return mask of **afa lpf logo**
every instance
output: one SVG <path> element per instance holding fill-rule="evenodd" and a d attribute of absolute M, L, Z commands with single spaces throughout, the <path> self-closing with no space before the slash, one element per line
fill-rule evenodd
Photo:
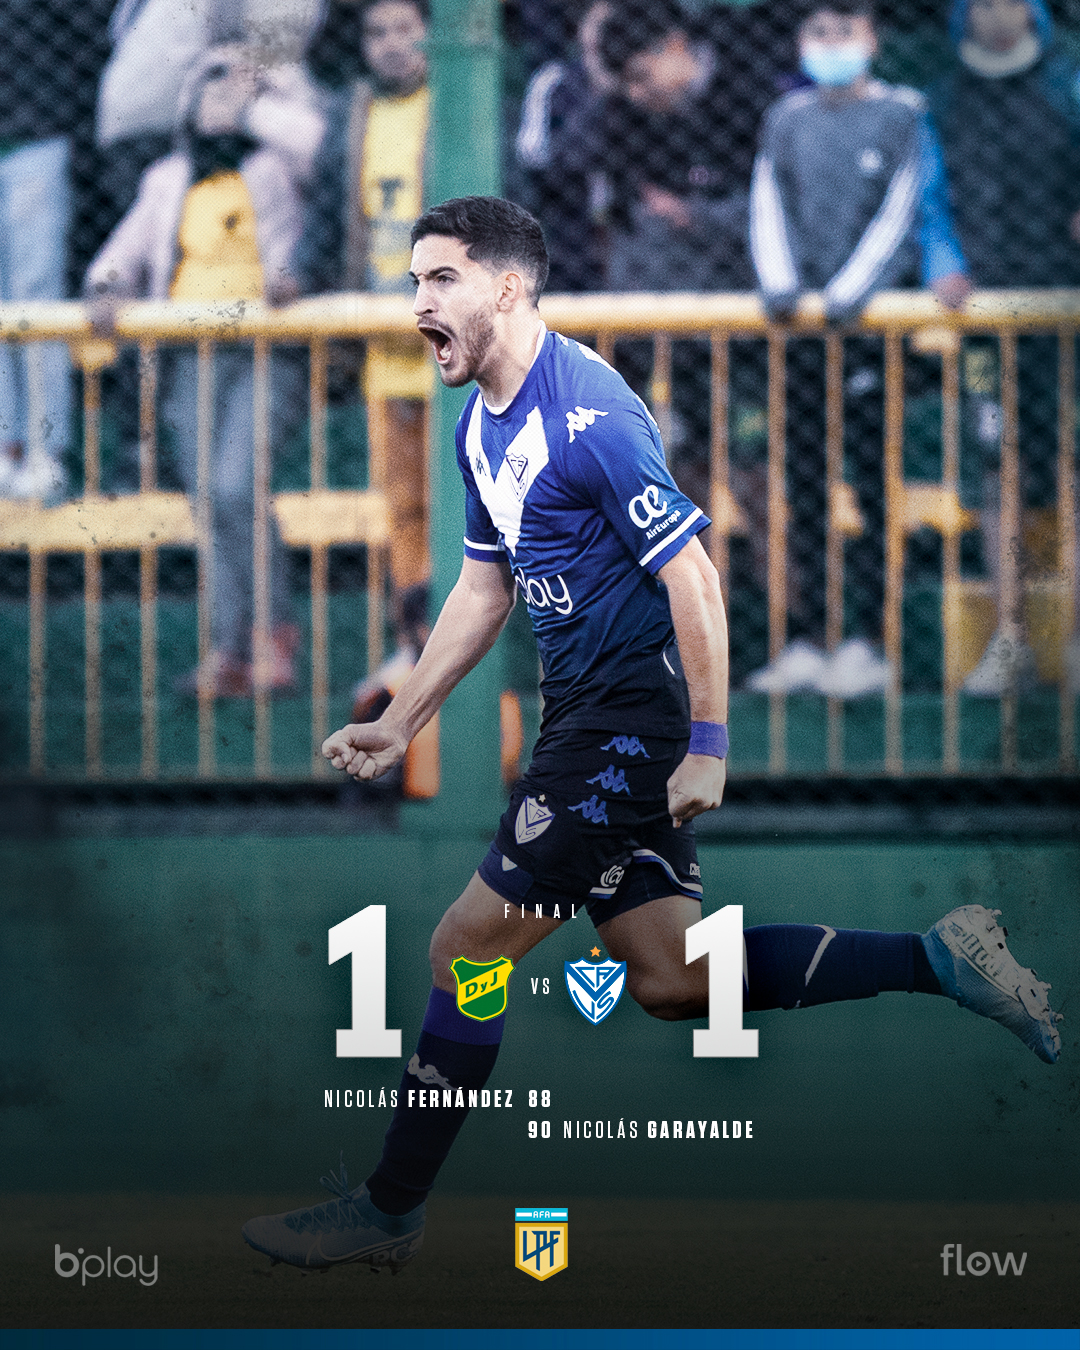
<path fill-rule="evenodd" d="M 569 993 L 576 1008 L 588 1021 L 595 1025 L 601 1022 L 614 1010 L 624 989 L 627 968 L 625 962 L 606 961 L 591 961 L 583 959 L 573 963 L 564 962 L 565 977 Z M 598 957 L 601 953 L 595 946 L 591 953 Z"/>
<path fill-rule="evenodd" d="M 568 1209 L 515 1208 L 515 1266 L 537 1280 L 545 1280 L 567 1268 L 568 1260 Z"/>

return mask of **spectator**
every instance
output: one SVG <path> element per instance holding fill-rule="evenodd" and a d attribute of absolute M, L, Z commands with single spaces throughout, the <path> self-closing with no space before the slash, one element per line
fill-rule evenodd
<path fill-rule="evenodd" d="M 297 259 L 297 273 L 306 292 L 338 290 L 411 293 L 409 232 L 423 205 L 430 101 L 425 50 L 428 19 L 427 0 L 371 0 L 363 12 L 363 52 L 370 76 L 345 87 L 328 107 L 326 133 L 316 161 L 316 182 Z M 427 405 L 433 375 L 422 339 L 410 337 L 368 343 L 364 378 L 373 481 L 386 481 L 392 523 L 390 563 L 394 584 L 402 590 L 425 580 L 430 570 L 426 523 Z"/>
<path fill-rule="evenodd" d="M 54 301 L 65 295 L 72 208 L 71 165 L 73 139 L 89 114 L 101 30 L 104 23 L 102 0 L 72 6 L 59 0 L 1 0 L 0 21 L 4 47 L 0 84 L 0 302 Z M 62 495 L 65 479 L 61 456 L 69 444 L 71 412 L 70 364 L 66 344 L 46 343 L 24 346 L 6 342 L 0 349 L 0 496 L 54 500 Z"/>
<path fill-rule="evenodd" d="M 754 128 L 775 92 L 771 81 L 757 72 L 754 81 L 734 80 L 727 55 L 705 41 L 695 41 L 687 18 L 671 0 L 638 1 L 613 8 L 599 28 L 599 60 L 616 85 L 614 91 L 595 101 L 581 140 L 586 152 L 610 178 L 612 229 L 607 283 L 611 289 L 658 291 L 737 289 L 752 284 L 745 247 L 747 199 L 753 156 L 753 132 L 731 134 L 739 125 Z"/>
<path fill-rule="evenodd" d="M 790 93 L 768 110 L 754 171 L 750 229 L 751 249 L 767 313 L 774 321 L 789 319 L 803 290 L 823 290 L 827 320 L 842 323 L 855 319 L 874 290 L 902 281 L 915 260 L 917 235 L 922 243 L 922 277 L 948 305 L 962 303 L 969 289 L 961 255 L 952 234 L 940 190 L 923 192 L 924 184 L 938 188 L 941 161 L 918 92 L 871 79 L 868 70 L 878 46 L 872 12 L 865 0 L 822 0 L 805 19 L 798 34 L 801 65 L 814 87 Z M 874 407 L 852 407 L 881 392 L 873 345 L 855 339 L 847 344 L 849 363 L 858 367 L 848 377 L 847 453 L 863 517 L 859 616 L 864 632 L 842 644 L 828 659 L 802 639 L 793 643 L 768 666 L 751 677 L 750 687 L 763 691 L 813 688 L 840 698 L 885 692 L 891 673 L 869 644 L 879 634 L 882 607 L 883 487 L 881 479 L 881 420 Z M 804 418 L 799 404 L 789 437 L 795 503 L 792 533 L 814 538 L 814 551 L 820 554 L 824 500 L 813 502 L 823 470 L 820 451 L 825 433 L 819 410 Z M 819 392 L 820 372 L 804 368 L 807 383 Z M 817 519 L 805 518 L 808 503 Z M 820 576 L 820 560 L 809 567 Z"/>
<path fill-rule="evenodd" d="M 246 131 L 288 157 L 297 179 L 307 180 L 323 131 L 319 92 L 298 61 L 308 37 L 319 17 L 320 0 L 286 0 L 286 7 L 259 7 L 251 0 L 196 0 L 180 6 L 173 0 L 120 0 L 108 24 L 113 50 L 102 74 L 97 99 L 96 131 L 98 168 L 94 184 L 93 244 L 84 261 L 94 254 L 134 202 L 145 170 L 172 147 L 180 102 L 190 72 L 211 46 L 241 40 L 247 44 L 260 74 L 258 91 L 246 113 Z M 117 460 L 107 481 L 112 490 L 133 491 L 138 484 L 138 380 L 134 352 L 123 352 L 104 384 L 106 417 L 120 440 Z"/>
<path fill-rule="evenodd" d="M 546 61 L 531 77 L 523 102 L 515 149 L 521 186 L 517 196 L 542 224 L 548 247 L 550 266 L 547 287 L 552 292 L 581 292 L 600 288 L 604 273 L 602 246 L 598 224 L 605 198 L 606 173 L 582 162 L 579 148 L 573 146 L 567 156 L 563 136 L 577 134 L 593 99 L 614 91 L 616 81 L 601 65 L 596 43 L 600 27 L 611 11 L 610 0 L 599 0 L 587 9 L 578 33 L 579 53 Z"/>
<path fill-rule="evenodd" d="M 301 153 L 311 157 L 320 133 L 313 134 L 302 104 L 311 100 L 300 95 L 300 55 L 320 16 L 321 0 L 290 0 L 286 9 L 274 8 L 269 16 L 250 0 L 193 0 L 183 5 L 171 0 L 119 0 L 108 25 L 114 49 L 103 72 L 98 93 L 96 133 L 102 156 L 104 207 L 108 216 L 107 233 L 134 202 L 143 170 L 170 151 L 182 93 L 190 71 L 212 45 L 241 40 L 249 43 L 263 72 L 273 71 L 249 113 L 257 122 L 264 107 L 272 105 L 284 81 L 293 111 L 303 127 Z"/>
<path fill-rule="evenodd" d="M 950 32 L 956 53 L 954 65 L 929 91 L 930 107 L 941 137 L 959 235 L 975 284 L 981 287 L 1080 286 L 1080 108 L 1077 64 L 1056 44 L 1050 15 L 1042 0 L 955 0 L 950 15 Z M 1031 336 L 1018 340 L 1018 372 L 1024 503 L 1031 508 L 1053 502 L 1057 438 L 1057 362 L 1054 338 Z M 1035 666 L 1021 611 L 1003 614 L 999 604 L 998 629 L 964 688 L 972 694 L 994 696 L 1035 682 Z M 981 521 L 986 561 L 1000 596 L 999 454 L 1000 409 L 993 397 L 972 392 L 968 402 L 983 463 L 975 496 L 982 504 Z M 1074 638 L 1067 656 L 1072 688 L 1080 689 L 1080 639 Z M 1063 560 L 1063 569 L 1078 560 Z"/>
<path fill-rule="evenodd" d="M 301 201 L 291 160 L 245 131 L 248 113 L 260 90 L 260 76 L 250 51 L 236 44 L 211 49 L 193 68 L 180 101 L 180 127 L 175 151 L 145 171 L 136 201 L 92 264 L 85 281 L 98 331 L 111 332 L 116 303 L 125 298 L 222 301 L 277 300 L 295 293 L 296 285 L 288 269 L 302 221 Z M 253 355 L 247 347 L 225 344 L 216 349 L 210 483 L 213 652 L 181 685 L 184 690 L 242 697 L 252 690 L 253 555 Z M 193 493 L 197 484 L 197 384 L 195 351 L 187 348 L 165 352 L 161 422 L 172 435 L 184 486 Z M 284 547 L 271 517 L 271 661 L 265 682 L 274 690 L 291 687 L 298 631 L 289 619 Z M 272 450 L 286 440 L 298 424 L 304 407 L 303 367 L 292 354 L 275 351 L 272 364 L 270 425 Z"/>

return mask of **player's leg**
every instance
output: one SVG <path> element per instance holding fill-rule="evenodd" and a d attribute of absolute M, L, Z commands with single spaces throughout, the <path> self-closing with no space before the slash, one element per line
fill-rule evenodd
<path fill-rule="evenodd" d="M 1060 1053 L 1059 1015 L 1051 1010 L 1047 996 L 1050 986 L 1016 961 L 1006 946 L 1006 931 L 995 922 L 997 913 L 980 906 L 961 906 L 937 922 L 926 934 L 834 928 L 828 925 L 768 925 L 749 928 L 744 933 L 745 968 L 744 1007 L 747 1011 L 798 1008 L 868 998 L 890 991 L 942 995 L 1014 1032 L 1040 1059 L 1053 1064 Z M 627 962 L 627 988 L 649 1014 L 668 1021 L 701 1016 L 707 1011 L 708 971 L 705 957 L 685 966 L 685 931 L 701 916 L 698 903 L 686 896 L 668 896 L 633 907 L 597 925 L 610 954 Z"/>
<path fill-rule="evenodd" d="M 433 984 L 416 1050 L 403 1073 L 397 1105 L 385 1138 L 382 1157 L 366 1183 L 375 1205 L 391 1216 L 408 1213 L 423 1203 L 468 1114 L 468 1094 L 483 1088 L 494 1068 L 504 1030 L 505 1010 L 479 1020 L 458 1006 L 457 981 L 450 965 L 460 957 L 481 966 L 507 957 L 514 965 L 562 921 L 531 915 L 522 920 L 518 906 L 497 893 L 477 874 L 443 916 L 429 944 Z M 432 1089 L 437 1089 L 437 1108 L 432 1105 Z"/>
<path fill-rule="evenodd" d="M 562 922 L 532 913 L 522 921 L 519 909 L 475 875 L 462 894 L 445 913 L 431 940 L 432 988 L 416 1050 L 406 1065 L 380 1161 L 365 1183 L 350 1190 L 346 1173 L 321 1179 L 338 1199 L 288 1213 L 252 1219 L 242 1229 L 246 1242 L 275 1260 L 310 1268 L 357 1261 L 397 1271 L 417 1254 L 423 1238 L 425 1199 L 468 1114 L 469 1094 L 483 1088 L 495 1066 L 505 1020 L 504 1010 L 479 1018 L 465 1014 L 458 1006 L 451 963 L 461 956 L 481 966 L 505 956 L 514 964 Z"/>
<path fill-rule="evenodd" d="M 649 1014 L 662 1020 L 682 1020 L 706 1015 L 708 1010 L 708 963 L 705 957 L 687 965 L 685 958 L 685 930 L 702 919 L 701 901 L 685 895 L 669 895 L 652 900 L 597 923 L 597 930 L 610 956 L 627 964 L 627 990 L 638 1004 Z"/>

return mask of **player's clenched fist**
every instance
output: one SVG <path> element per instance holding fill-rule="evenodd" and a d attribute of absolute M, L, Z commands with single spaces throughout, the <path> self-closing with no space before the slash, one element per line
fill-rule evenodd
<path fill-rule="evenodd" d="M 381 720 L 371 723 L 349 724 L 327 738 L 322 745 L 322 753 L 335 768 L 346 770 L 351 775 L 364 781 L 380 777 L 396 764 L 404 754 L 407 747 Z"/>
<path fill-rule="evenodd" d="M 667 782 L 669 813 L 676 828 L 684 822 L 720 805 L 726 779 L 726 761 L 710 755 L 687 754 Z"/>

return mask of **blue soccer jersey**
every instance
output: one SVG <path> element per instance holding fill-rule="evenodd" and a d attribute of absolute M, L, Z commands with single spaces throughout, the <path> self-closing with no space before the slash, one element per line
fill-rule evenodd
<path fill-rule="evenodd" d="M 522 387 L 506 410 L 494 415 L 474 390 L 457 427 L 457 454 L 466 489 L 465 555 L 480 561 L 506 556 L 531 617 L 543 666 L 544 726 L 623 730 L 633 708 L 635 729 L 672 737 L 688 733 L 688 699 L 677 652 L 666 590 L 655 575 L 710 520 L 676 487 L 667 468 L 658 428 L 642 402 L 597 353 L 556 333 L 547 333 Z"/>

